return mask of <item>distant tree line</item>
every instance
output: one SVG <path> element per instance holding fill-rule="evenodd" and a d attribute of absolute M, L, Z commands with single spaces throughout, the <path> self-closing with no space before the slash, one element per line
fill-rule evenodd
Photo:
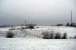
<path fill-rule="evenodd" d="M 76 27 L 76 23 L 71 23 L 70 25 L 69 21 L 66 25 L 60 24 L 55 25 L 58 26 L 65 26 Z"/>
<path fill-rule="evenodd" d="M 76 27 L 76 23 L 70 23 L 72 24 L 68 23 L 65 25 L 68 26 Z"/>

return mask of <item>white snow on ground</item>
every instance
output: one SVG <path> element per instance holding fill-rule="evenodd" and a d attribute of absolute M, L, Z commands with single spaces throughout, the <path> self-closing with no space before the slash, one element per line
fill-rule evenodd
<path fill-rule="evenodd" d="M 9 31 L 10 28 L 8 27 L 4 28 L 0 28 L 0 38 L 2 38 L 6 36 L 6 32 Z"/>
<path fill-rule="evenodd" d="M 63 34 L 65 31 L 68 35 L 69 36 L 67 37 L 76 35 L 76 28 L 70 27 L 58 26 L 60 27 L 52 26 L 36 26 L 35 29 L 31 29 L 33 30 L 29 29 L 21 30 L 22 29 L 17 29 L 17 28 L 16 26 L 16 30 L 11 31 L 16 35 L 14 36 L 15 38 L 10 39 L 12 38 L 2 38 L 5 37 L 7 30 L 8 32 L 10 28 L 0 28 L 0 36 L 1 34 L 0 39 L 0 50 L 76 50 L 76 40 L 74 39 L 58 39 L 60 40 L 56 39 L 41 39 L 42 36 L 41 35 L 42 32 L 47 31 L 52 31 L 61 32 Z M 18 28 L 20 28 L 19 26 Z M 37 28 L 38 27 L 40 28 Z M 21 38 L 22 37 L 24 38 Z"/>
<path fill-rule="evenodd" d="M 5 28 L 0 28 L 0 31 L 7 31 L 11 28 L 7 27 Z"/>
<path fill-rule="evenodd" d="M 42 37 L 42 32 L 48 31 L 52 32 L 51 31 L 58 32 L 62 33 L 60 34 L 67 33 L 69 39 L 69 37 L 74 37 L 76 34 L 76 28 L 72 27 L 60 26 L 35 26 L 35 29 L 26 29 L 22 30 L 20 26 L 16 27 L 13 27 L 16 29 L 11 31 L 12 32 L 16 35 L 13 37 L 18 38 L 24 37 L 22 38 L 26 37 L 24 38 L 28 37 L 32 37 L 30 38 L 34 37 L 37 38 L 35 37 L 40 38 Z M 6 32 L 9 31 L 10 28 L 0 28 L 0 36 L 1 34 L 0 38 L 1 36 L 2 38 L 6 36 Z M 40 28 L 37 28 L 38 27 Z"/>
<path fill-rule="evenodd" d="M 22 38 L 13 38 L 15 39 L 11 38 L 13 39 L 0 39 L 0 50 L 76 50 L 76 40 L 74 39 L 69 39 L 67 40 L 68 39 L 60 40 L 54 40 L 56 39 L 50 40 L 40 39 L 36 39 Z"/>

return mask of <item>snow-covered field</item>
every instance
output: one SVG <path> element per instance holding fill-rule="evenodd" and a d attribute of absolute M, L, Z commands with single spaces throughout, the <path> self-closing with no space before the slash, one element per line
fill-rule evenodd
<path fill-rule="evenodd" d="M 48 39 L 50 40 L 46 39 L 35 39 L 21 38 L 13 38 L 11 39 L 0 39 L 0 50 L 76 50 L 76 40 L 74 39 L 65 39 L 61 40 L 55 39 L 57 40 L 53 39 L 53 40 Z"/>
<path fill-rule="evenodd" d="M 41 33 L 45 31 L 51 31 L 60 32 L 62 34 L 66 32 L 68 34 L 68 38 L 71 36 L 72 36 L 72 37 L 76 35 L 76 28 L 70 27 L 58 26 L 60 27 L 54 26 L 36 26 L 35 29 L 23 29 L 25 30 L 19 29 L 21 27 L 18 27 L 18 30 L 16 26 L 16 30 L 12 30 L 12 32 L 16 35 L 14 36 L 15 38 L 10 39 L 12 38 L 5 38 L 7 33 L 5 32 L 9 31 L 10 28 L 0 28 L 0 36 L 1 34 L 0 39 L 0 50 L 76 50 L 76 39 L 43 39 L 40 37 L 42 37 Z M 38 27 L 40 28 L 37 28 Z"/>

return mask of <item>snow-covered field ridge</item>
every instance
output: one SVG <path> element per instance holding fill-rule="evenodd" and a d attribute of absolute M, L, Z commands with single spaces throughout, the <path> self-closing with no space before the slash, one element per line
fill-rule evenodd
<path fill-rule="evenodd" d="M 50 40 L 44 39 L 33 39 L 21 38 L 17 39 L 19 38 L 12 39 L 14 38 L 10 39 L 0 39 L 0 50 L 76 50 L 76 40 L 74 39 L 70 39 L 66 40 L 68 39 L 65 39 L 61 40 L 63 39 L 60 40 L 56 39 L 58 40 L 54 39 L 52 40 L 48 39 Z"/>
<path fill-rule="evenodd" d="M 72 27 L 60 26 L 35 26 L 34 29 L 21 29 L 21 26 L 18 26 L 13 28 L 14 29 L 16 30 L 10 30 L 11 28 L 0 28 L 0 38 L 6 37 L 7 32 L 10 31 L 14 33 L 14 37 L 17 38 L 41 38 L 42 36 L 42 32 L 47 32 L 45 31 L 51 32 L 52 31 L 56 33 L 57 32 L 63 34 L 63 33 L 67 33 L 68 37 L 68 38 L 76 36 L 76 28 Z"/>

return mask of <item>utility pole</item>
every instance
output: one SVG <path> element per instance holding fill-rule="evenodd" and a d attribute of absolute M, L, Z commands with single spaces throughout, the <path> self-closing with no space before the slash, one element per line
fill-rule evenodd
<path fill-rule="evenodd" d="M 26 24 L 26 17 L 25 15 L 24 24 L 25 26 Z"/>
<path fill-rule="evenodd" d="M 71 11 L 71 27 L 72 25 L 72 9 Z"/>
<path fill-rule="evenodd" d="M 30 24 L 32 24 L 32 18 L 30 16 Z"/>
<path fill-rule="evenodd" d="M 25 26 L 26 24 L 26 16 L 25 18 Z"/>

